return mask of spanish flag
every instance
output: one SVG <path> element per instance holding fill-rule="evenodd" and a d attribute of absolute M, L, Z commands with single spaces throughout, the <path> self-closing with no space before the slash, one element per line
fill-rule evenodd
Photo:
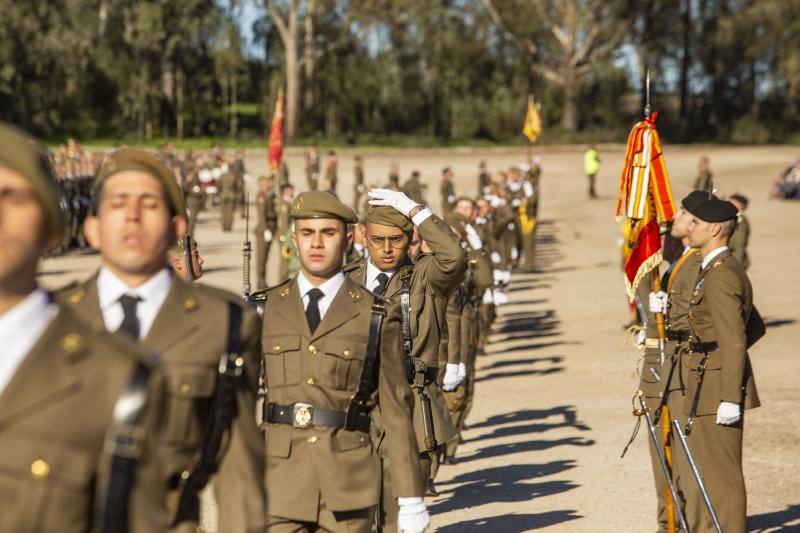
<path fill-rule="evenodd" d="M 539 110 L 540 106 L 534 103 L 533 96 L 529 96 L 527 112 L 524 125 L 522 132 L 532 144 L 536 141 L 542 130 L 541 118 Z"/>
<path fill-rule="evenodd" d="M 277 95 L 268 144 L 268 162 L 270 169 L 273 174 L 277 173 L 281 163 L 283 148 L 283 122 L 284 118 L 283 105 L 283 91 L 281 88 Z"/>

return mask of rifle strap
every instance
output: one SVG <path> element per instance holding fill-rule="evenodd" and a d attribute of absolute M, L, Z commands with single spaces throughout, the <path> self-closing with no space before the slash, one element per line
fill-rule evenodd
<path fill-rule="evenodd" d="M 216 387 L 207 418 L 200 446 L 190 463 L 181 475 L 181 482 L 177 510 L 172 526 L 175 526 L 186 520 L 199 521 L 199 493 L 205 486 L 212 475 L 217 472 L 225 435 L 229 432 L 233 419 L 236 414 L 236 389 L 243 372 L 242 344 L 241 339 L 242 307 L 229 301 L 229 320 L 227 350 L 220 357 Z"/>
<path fill-rule="evenodd" d="M 130 494 L 135 478 L 135 471 L 144 443 L 145 431 L 141 424 L 148 397 L 148 385 L 150 370 L 140 362 L 134 370 L 133 374 L 118 398 L 113 410 L 111 425 L 104 444 L 104 452 L 111 456 L 108 482 L 104 497 L 98 498 L 95 514 L 95 522 L 98 526 L 97 530 L 103 533 L 128 533 L 128 510 Z"/>
<path fill-rule="evenodd" d="M 377 387 L 375 376 L 376 366 L 378 362 L 382 322 L 386 313 L 383 299 L 378 296 L 374 296 L 371 311 L 370 327 L 368 337 L 367 348 L 357 389 L 350 400 L 345 418 L 344 429 L 348 431 L 356 431 L 359 414 L 365 411 L 367 402 Z"/>
<path fill-rule="evenodd" d="M 404 354 L 405 356 L 410 358 L 412 354 L 412 339 L 410 321 L 410 271 L 402 275 L 401 280 L 402 285 L 401 290 L 401 311 L 402 315 L 401 326 Z"/>

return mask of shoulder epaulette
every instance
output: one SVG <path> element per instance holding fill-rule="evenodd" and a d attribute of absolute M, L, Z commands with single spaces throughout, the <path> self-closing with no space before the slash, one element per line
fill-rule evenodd
<path fill-rule="evenodd" d="M 343 266 L 343 272 L 345 273 L 349 273 L 354 271 L 362 267 L 364 263 L 363 264 L 363 260 L 359 259 L 354 261 L 353 261 Z"/>

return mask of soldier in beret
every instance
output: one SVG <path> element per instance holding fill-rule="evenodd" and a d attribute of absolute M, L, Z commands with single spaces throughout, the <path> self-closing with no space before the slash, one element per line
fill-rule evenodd
<path fill-rule="evenodd" d="M 54 303 L 50 295 L 36 285 L 36 270 L 40 256 L 47 248 L 58 243 L 65 228 L 58 209 L 56 183 L 42 148 L 18 129 L 0 123 L 0 258 L 0 337 L 3 341 L 0 374 L 0 490 L 3 496 L 0 532 L 56 531 L 70 533 L 105 531 L 157 532 L 166 529 L 163 507 L 164 486 L 159 481 L 154 446 L 153 430 L 158 421 L 154 407 L 162 381 L 152 367 L 155 359 L 132 343 L 86 325 L 66 306 Z M 123 436 L 137 436 L 124 451 L 120 443 Z"/>
<path fill-rule="evenodd" d="M 243 532 L 265 527 L 265 497 L 261 480 L 263 469 L 263 439 L 255 423 L 254 410 L 260 354 L 258 344 L 259 319 L 254 309 L 244 308 L 238 295 L 179 279 L 167 264 L 167 250 L 186 229 L 186 211 L 181 192 L 171 172 L 154 156 L 145 150 L 125 147 L 112 152 L 102 164 L 94 183 L 94 212 L 83 225 L 90 244 L 101 253 L 101 267 L 90 279 L 61 291 L 61 300 L 96 328 L 125 332 L 130 338 L 161 354 L 167 388 L 158 446 L 162 483 L 168 491 L 167 516 L 175 531 L 194 531 L 197 526 L 197 494 L 210 476 L 219 471 L 215 481 L 220 531 Z M 232 354 L 224 365 L 220 364 L 222 354 Z M 224 414 L 211 411 L 212 405 Z"/>
<path fill-rule="evenodd" d="M 691 335 L 689 350 L 681 366 L 686 392 L 683 404 L 683 413 L 691 422 L 688 442 L 723 530 L 727 533 L 744 533 L 746 529 L 746 497 L 742 466 L 742 441 L 745 410 L 760 406 L 747 348 L 757 339 L 748 333 L 750 321 L 755 318 L 752 287 L 743 267 L 732 255 L 727 245 L 736 225 L 737 208 L 729 202 L 712 197 L 691 208 L 694 219 L 688 230 L 689 245 L 698 250 L 702 260 L 700 272 L 693 290 L 688 312 Z M 716 531 L 683 454 L 677 454 L 677 484 L 684 497 L 688 524 L 693 532 Z"/>
<path fill-rule="evenodd" d="M 290 211 L 295 226 L 291 236 L 299 253 L 301 269 L 296 277 L 266 291 L 263 337 L 265 375 L 263 422 L 267 443 L 266 487 L 270 497 L 269 531 L 320 530 L 338 532 L 371 532 L 381 494 L 381 462 L 377 450 L 379 443 L 369 437 L 380 413 L 380 426 L 386 437 L 384 445 L 399 509 L 399 531 L 422 532 L 430 521 L 423 498 L 424 480 L 418 460 L 418 449 L 411 418 L 413 399 L 406 381 L 406 370 L 402 351 L 400 306 L 375 295 L 342 273 L 343 254 L 351 239 L 347 225 L 357 222 L 355 212 L 331 194 L 323 191 L 306 191 L 295 198 Z"/>
<path fill-rule="evenodd" d="M 359 284 L 376 293 L 397 300 L 407 299 L 407 311 L 403 316 L 408 334 L 404 341 L 412 377 L 419 374 L 420 384 L 430 405 L 423 405 L 419 394 L 415 394 L 416 403 L 413 414 L 420 459 L 426 479 L 430 476 L 437 449 L 431 449 L 431 438 L 435 438 L 435 444 L 442 444 L 454 436 L 454 432 L 439 381 L 439 348 L 448 297 L 456 290 L 465 270 L 466 257 L 457 239 L 444 221 L 424 205 L 416 203 L 401 192 L 384 189 L 374 189 L 369 192 L 371 206 L 362 230 L 369 257 L 346 266 L 345 272 Z M 397 495 L 386 460 L 384 466 L 384 498 L 380 517 L 382 526 L 388 531 L 393 530 L 397 512 L 392 494 Z M 419 254 L 413 262 L 409 258 L 409 249 L 415 228 L 429 247 L 430 252 Z M 433 435 L 428 435 L 423 420 L 423 409 L 430 409 L 433 422 Z"/>

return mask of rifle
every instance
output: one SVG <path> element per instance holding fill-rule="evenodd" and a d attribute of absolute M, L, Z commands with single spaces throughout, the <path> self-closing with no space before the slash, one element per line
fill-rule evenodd
<path fill-rule="evenodd" d="M 245 199 L 245 218 L 246 222 L 245 229 L 245 233 L 242 250 L 243 265 L 242 269 L 243 281 L 243 299 L 246 301 L 250 301 L 251 292 L 250 273 L 250 262 L 252 249 L 250 240 L 249 239 L 249 191 L 247 191 Z"/>
<path fill-rule="evenodd" d="M 184 254 L 184 259 L 187 275 L 188 281 L 191 282 L 195 281 L 194 264 L 193 259 L 193 255 L 191 246 L 192 240 L 191 236 L 189 234 L 185 234 L 182 239 L 183 240 Z"/>

